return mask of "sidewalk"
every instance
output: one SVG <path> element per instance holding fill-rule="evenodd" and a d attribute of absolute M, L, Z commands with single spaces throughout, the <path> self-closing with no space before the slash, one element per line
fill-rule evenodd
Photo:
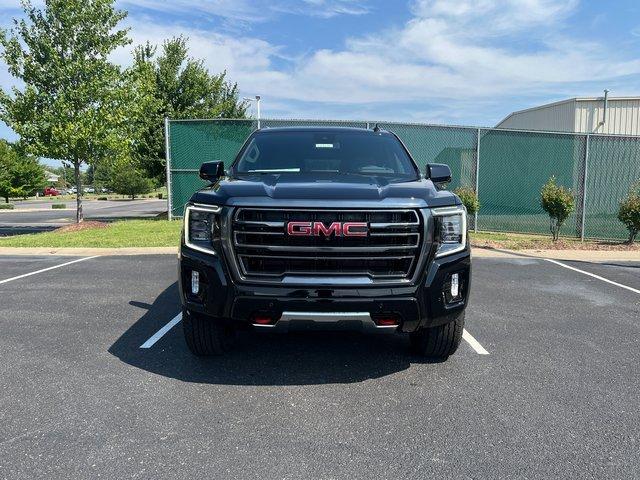
<path fill-rule="evenodd" d="M 472 253 L 473 257 L 480 258 L 495 258 L 504 257 L 508 258 L 521 257 L 527 257 L 546 258 L 558 260 L 575 260 L 591 262 L 624 261 L 640 261 L 640 251 L 593 250 L 556 250 L 534 249 L 511 250 L 486 248 L 473 248 Z"/>

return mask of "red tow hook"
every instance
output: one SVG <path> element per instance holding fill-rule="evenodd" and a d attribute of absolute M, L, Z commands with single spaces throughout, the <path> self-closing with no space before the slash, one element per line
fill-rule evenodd
<path fill-rule="evenodd" d="M 255 314 L 253 318 L 253 324 L 262 325 L 270 325 L 274 323 L 275 323 L 273 317 L 270 316 L 265 314 Z"/>
<path fill-rule="evenodd" d="M 374 318 L 374 322 L 379 326 L 394 326 L 399 325 L 399 321 L 397 317 L 393 316 L 382 316 Z"/>

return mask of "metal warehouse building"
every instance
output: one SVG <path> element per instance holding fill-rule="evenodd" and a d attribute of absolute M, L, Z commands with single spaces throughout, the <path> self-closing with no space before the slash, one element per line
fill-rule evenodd
<path fill-rule="evenodd" d="M 628 135 L 640 135 L 640 97 L 621 97 L 617 98 L 594 97 L 590 98 L 574 98 L 519 111 L 513 112 L 495 126 L 498 128 L 529 130 Z"/>

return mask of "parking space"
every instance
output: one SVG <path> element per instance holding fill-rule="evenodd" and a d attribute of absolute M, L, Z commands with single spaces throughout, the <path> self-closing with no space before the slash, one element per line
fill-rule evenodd
<path fill-rule="evenodd" d="M 44 255 L 38 256 L 8 255 L 0 257 L 0 282 L 6 282 L 16 277 L 31 273 L 38 272 L 42 270 L 62 264 L 77 258 L 70 256 L 56 256 Z"/>
<path fill-rule="evenodd" d="M 152 255 L 135 257 L 96 257 L 0 285 L 0 393 L 0 476 L 13 478 L 52 477 L 124 477 L 179 478 L 205 475 L 218 478 L 632 478 L 640 476 L 638 393 L 640 385 L 640 294 L 540 259 L 522 258 L 476 258 L 466 329 L 490 355 L 480 355 L 467 340 L 446 363 L 429 363 L 409 354 L 407 338 L 397 335 L 366 335 L 351 333 L 242 334 L 236 349 L 226 357 L 202 359 L 188 354 L 178 322 L 148 348 L 139 348 L 179 313 L 175 256 Z M 0 257 L 0 280 L 71 261 L 64 257 Z M 638 263 L 604 264 L 562 263 L 638 288 Z"/>
<path fill-rule="evenodd" d="M 613 281 L 635 289 L 640 291 L 640 262 L 618 262 L 612 261 L 596 263 L 576 261 L 562 261 L 562 263 L 589 273 L 603 277 Z"/>

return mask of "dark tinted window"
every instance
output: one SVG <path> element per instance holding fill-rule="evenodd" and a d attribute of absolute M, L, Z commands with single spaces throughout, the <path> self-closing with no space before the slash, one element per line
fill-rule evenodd
<path fill-rule="evenodd" d="M 417 178 L 417 173 L 415 167 L 402 146 L 396 138 L 389 134 L 373 134 L 369 132 L 352 132 L 292 131 L 290 132 L 275 132 L 256 135 L 243 151 L 235 167 L 236 173 L 299 173 L 322 172 Z"/>

